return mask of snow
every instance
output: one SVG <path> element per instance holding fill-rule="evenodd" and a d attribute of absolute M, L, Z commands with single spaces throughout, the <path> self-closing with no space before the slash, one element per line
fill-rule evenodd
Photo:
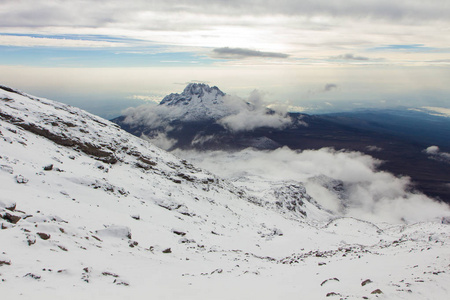
<path fill-rule="evenodd" d="M 248 178 L 240 184 L 222 179 L 123 131 L 114 124 L 76 108 L 11 90 L 0 89 L 0 289 L 3 297 L 18 299 L 61 297 L 65 299 L 120 299 L 132 297 L 163 299 L 296 299 L 303 297 L 310 299 L 336 298 L 357 299 L 444 299 L 449 295 L 450 264 L 449 225 L 433 222 L 406 224 L 372 223 L 352 218 L 337 218 L 322 209 L 304 193 L 301 185 L 274 183 L 272 191 L 265 188 L 262 183 Z M 282 209 L 274 203 L 282 200 L 288 203 L 302 194 L 304 205 L 296 202 L 296 208 L 306 210 L 307 218 L 298 210 Z M 371 294 L 378 289 L 383 293 L 378 295 Z M 372 282 L 361 286 L 367 278 Z"/>

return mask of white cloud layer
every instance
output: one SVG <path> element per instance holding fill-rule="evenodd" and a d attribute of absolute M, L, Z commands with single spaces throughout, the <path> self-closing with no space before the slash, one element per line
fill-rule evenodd
<path fill-rule="evenodd" d="M 214 152 L 196 152 L 178 151 L 177 155 L 191 160 L 212 172 L 229 179 L 239 181 L 247 178 L 246 184 L 252 181 L 259 185 L 268 185 L 268 182 L 289 181 L 303 182 L 309 194 L 324 207 L 338 214 L 350 216 L 369 221 L 405 222 L 412 222 L 435 219 L 450 215 L 450 208 L 445 204 L 439 203 L 420 193 L 411 192 L 410 179 L 406 177 L 396 177 L 389 173 L 376 170 L 380 162 L 370 156 L 355 152 L 343 152 L 325 148 L 320 150 L 308 150 L 301 152 L 294 151 L 287 148 L 281 148 L 273 151 L 258 151 L 247 149 L 240 152 L 230 153 L 218 151 Z M 340 193 L 326 187 L 341 182 L 343 189 Z"/>

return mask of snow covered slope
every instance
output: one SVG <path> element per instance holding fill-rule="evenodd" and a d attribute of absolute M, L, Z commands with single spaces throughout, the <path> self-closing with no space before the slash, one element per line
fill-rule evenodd
<path fill-rule="evenodd" d="M 447 297 L 450 269 L 449 224 L 423 223 L 410 225 L 374 224 L 350 218 L 330 219 L 330 215 L 316 206 L 299 185 L 277 187 L 269 198 L 248 196 L 244 185 L 238 187 L 123 131 L 114 124 L 76 108 L 52 101 L 27 95 L 5 87 L 0 87 L 0 287 L 2 297 L 42 299 L 57 296 L 67 299 L 121 299 L 132 296 L 160 299 L 271 299 L 275 298 L 298 299 L 300 294 L 309 299 L 336 298 L 436 299 Z M 302 211 L 315 219 L 305 217 Z"/>

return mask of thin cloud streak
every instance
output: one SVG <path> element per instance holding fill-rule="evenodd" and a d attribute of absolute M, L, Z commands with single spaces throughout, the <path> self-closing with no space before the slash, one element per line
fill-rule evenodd
<path fill-rule="evenodd" d="M 289 55 L 282 53 L 266 52 L 255 50 L 240 48 L 233 48 L 225 47 L 213 49 L 213 58 L 232 59 L 242 59 L 251 57 L 274 58 L 288 58 Z"/>
<path fill-rule="evenodd" d="M 125 43 L 118 42 L 100 41 L 90 40 L 76 39 L 54 38 L 40 37 L 24 36 L 4 35 L 0 35 L 0 46 L 7 46 L 30 47 L 50 47 L 73 48 L 101 48 L 124 47 L 128 45 Z"/>
<path fill-rule="evenodd" d="M 362 61 L 367 61 L 370 59 L 367 57 L 359 56 L 349 53 L 346 54 L 340 55 L 332 57 L 331 58 L 331 59 L 344 60 Z"/>

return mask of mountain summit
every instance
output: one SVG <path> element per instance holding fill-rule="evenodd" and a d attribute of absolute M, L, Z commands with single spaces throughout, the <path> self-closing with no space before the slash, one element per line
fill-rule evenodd
<path fill-rule="evenodd" d="M 216 120 L 233 113 L 234 111 L 227 101 L 225 101 L 226 94 L 222 92 L 217 86 L 210 87 L 209 85 L 201 83 L 189 83 L 181 94 L 176 93 L 172 93 L 168 95 L 160 102 L 160 106 L 165 107 L 171 107 L 171 113 L 168 115 L 176 119 L 186 121 L 199 121 L 215 119 Z"/>
<path fill-rule="evenodd" d="M 164 97 L 160 104 L 169 106 L 184 105 L 193 104 L 198 102 L 206 104 L 220 104 L 224 103 L 222 98 L 226 95 L 219 88 L 215 86 L 211 87 L 209 85 L 202 83 L 189 83 L 181 94 L 176 93 L 172 93 Z"/>

